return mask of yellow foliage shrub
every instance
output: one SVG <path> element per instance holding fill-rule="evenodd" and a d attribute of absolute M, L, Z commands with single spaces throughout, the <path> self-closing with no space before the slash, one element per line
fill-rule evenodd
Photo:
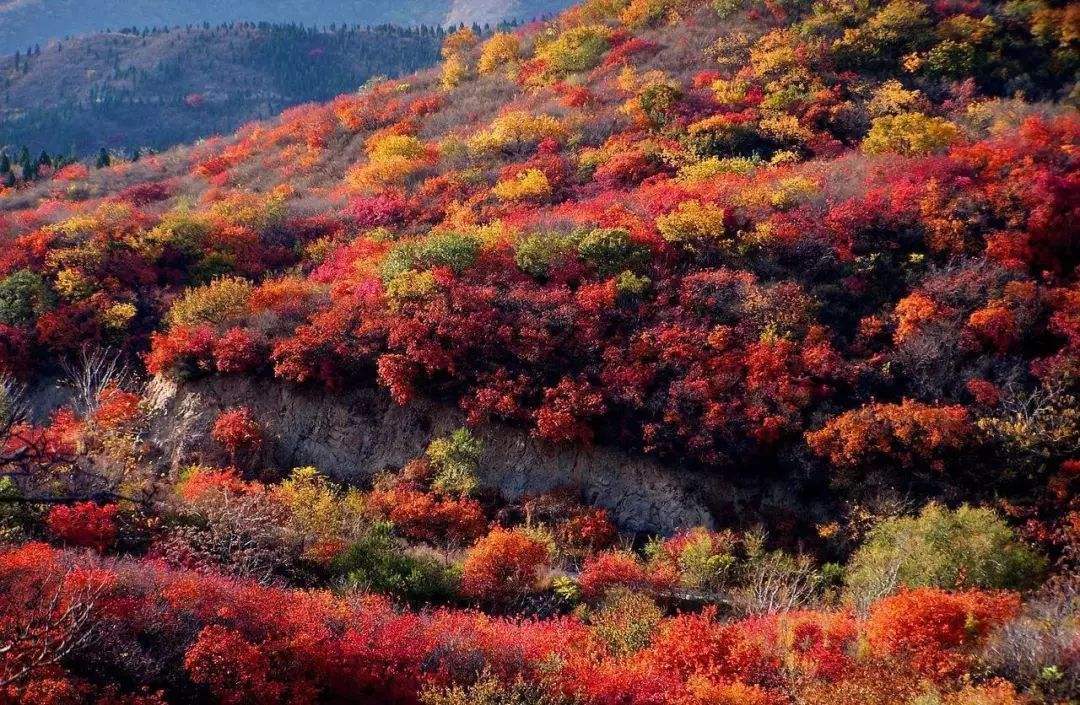
<path fill-rule="evenodd" d="M 727 158 L 711 157 L 701 161 L 683 166 L 678 172 L 677 180 L 682 183 L 690 184 L 708 181 L 720 175 L 729 174 L 748 175 L 761 165 L 760 159 L 743 157 Z"/>
<path fill-rule="evenodd" d="M 897 153 L 907 155 L 922 155 L 943 151 L 960 138 L 959 129 L 955 124 L 943 118 L 931 117 L 921 113 L 904 113 L 899 115 L 878 117 L 873 120 L 872 127 L 862 144 L 863 151 L 868 154 Z"/>
<path fill-rule="evenodd" d="M 633 0 L 620 12 L 619 19 L 626 26 L 632 28 L 638 28 L 655 25 L 664 21 L 675 21 L 678 17 L 678 11 L 687 4 L 686 0 Z"/>
<path fill-rule="evenodd" d="M 444 40 L 441 50 L 443 58 L 449 58 L 453 56 L 459 56 L 478 44 L 479 40 L 474 31 L 468 27 L 464 27 L 446 36 Z"/>
<path fill-rule="evenodd" d="M 248 304 L 253 288 L 251 283 L 245 279 L 237 277 L 227 277 L 217 279 L 206 285 L 187 289 L 181 298 L 173 304 L 167 315 L 167 321 L 171 326 L 190 325 L 201 323 L 222 324 L 241 317 L 248 311 Z"/>
<path fill-rule="evenodd" d="M 126 203 L 105 202 L 96 208 L 93 213 L 76 215 L 54 224 L 46 227 L 49 232 L 61 234 L 68 238 L 74 239 L 97 234 L 107 233 L 119 237 L 132 235 L 135 228 L 136 221 L 132 206 Z"/>
<path fill-rule="evenodd" d="M 136 307 L 130 303 L 119 303 L 111 306 L 104 311 L 102 315 L 102 322 L 106 328 L 113 330 L 124 330 L 135 317 L 137 313 Z"/>
<path fill-rule="evenodd" d="M 545 174 L 537 169 L 527 169 L 518 174 L 516 178 L 500 181 L 493 189 L 493 193 L 501 199 L 507 201 L 542 200 L 550 197 L 552 190 L 548 179 Z"/>
<path fill-rule="evenodd" d="M 346 176 L 346 182 L 355 187 L 366 187 L 382 185 L 401 184 L 433 163 L 436 157 L 435 150 L 414 136 L 408 135 L 386 134 L 371 137 L 366 146 L 370 160 L 368 164 L 355 166 Z"/>
<path fill-rule="evenodd" d="M 801 55 L 799 50 L 802 42 L 791 29 L 777 29 L 769 32 L 761 37 L 750 50 L 750 65 L 756 77 L 766 80 L 772 80 L 791 71 L 803 68 L 805 60 Z"/>
<path fill-rule="evenodd" d="M 468 78 L 470 73 L 468 63 L 464 58 L 455 55 L 445 59 L 442 65 L 441 82 L 442 87 L 448 90 L 456 87 Z"/>
<path fill-rule="evenodd" d="M 425 156 L 426 149 L 424 143 L 415 136 L 390 134 L 392 135 L 382 135 L 369 139 L 366 145 L 366 150 L 370 160 L 379 161 L 395 158 L 417 159 Z"/>
<path fill-rule="evenodd" d="M 741 79 L 733 79 L 729 80 L 719 79 L 714 82 L 711 86 L 717 102 L 724 104 L 735 104 L 740 102 L 745 99 L 750 87 L 749 82 Z"/>
<path fill-rule="evenodd" d="M 579 26 L 585 24 L 593 24 L 616 18 L 629 4 L 630 0 L 585 0 L 585 1 L 565 11 L 560 18 L 560 24 L 565 27 Z"/>
<path fill-rule="evenodd" d="M 677 209 L 657 219 L 657 226 L 662 236 L 669 242 L 682 242 L 706 238 L 723 238 L 725 234 L 724 210 L 714 204 L 705 203 L 695 200 L 681 202 Z"/>
<path fill-rule="evenodd" d="M 568 131 L 565 125 L 555 117 L 547 115 L 535 115 L 525 111 L 511 111 L 500 116 L 491 123 L 489 129 L 476 134 L 469 140 L 469 148 L 473 153 L 482 154 L 495 152 L 506 149 L 514 149 L 530 145 L 549 138 L 564 142 L 568 135 Z"/>
<path fill-rule="evenodd" d="M 775 186 L 770 198 L 771 205 L 780 210 L 791 208 L 804 202 L 820 192 L 819 186 L 812 180 L 805 177 L 796 176 L 779 180 Z"/>
<path fill-rule="evenodd" d="M 291 523 L 300 535 L 315 541 L 328 541 L 341 538 L 353 539 L 362 534 L 371 522 L 362 495 L 355 489 L 343 491 L 334 485 L 314 467 L 295 468 L 288 478 L 274 488 L 274 498 L 289 510 Z"/>
<path fill-rule="evenodd" d="M 437 283 L 433 274 L 427 270 L 419 272 L 409 269 L 396 274 L 386 285 L 386 295 L 392 307 L 396 308 L 409 301 L 421 301 L 427 298 L 437 290 Z"/>
<path fill-rule="evenodd" d="M 76 301 L 87 297 L 93 292 L 94 288 L 92 280 L 78 269 L 67 267 L 57 272 L 54 288 L 60 296 L 69 301 Z"/>
<path fill-rule="evenodd" d="M 926 104 L 926 100 L 920 90 L 906 90 L 901 83 L 893 78 L 881 84 L 875 91 L 868 106 L 871 116 L 879 117 L 917 111 Z"/>
<path fill-rule="evenodd" d="M 761 132 L 772 137 L 781 142 L 788 143 L 807 144 L 813 137 L 813 131 L 801 125 L 797 117 L 788 113 L 775 113 L 764 116 L 759 122 Z"/>
<path fill-rule="evenodd" d="M 565 30 L 538 48 L 536 57 L 544 62 L 547 68 L 548 78 L 555 78 L 590 70 L 599 64 L 604 53 L 608 50 L 611 31 L 608 27 L 601 25 L 586 25 Z"/>
<path fill-rule="evenodd" d="M 257 231 L 265 229 L 281 221 L 285 215 L 285 206 L 287 191 L 276 189 L 265 195 L 243 192 L 234 192 L 214 204 L 207 213 L 208 217 L 220 226 L 238 226 L 247 227 Z"/>
<path fill-rule="evenodd" d="M 484 45 L 478 63 L 478 71 L 482 76 L 492 73 L 500 67 L 516 63 L 520 57 L 520 41 L 516 35 L 505 32 L 496 32 Z"/>
<path fill-rule="evenodd" d="M 166 244 L 188 255 L 198 255 L 211 231 L 211 226 L 204 216 L 193 213 L 187 206 L 181 206 L 165 214 L 157 225 L 146 234 L 140 247 L 136 248 L 148 254 L 159 252 Z"/>

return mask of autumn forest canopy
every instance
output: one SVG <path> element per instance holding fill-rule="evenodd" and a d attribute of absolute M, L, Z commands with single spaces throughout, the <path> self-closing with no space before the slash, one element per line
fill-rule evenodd
<path fill-rule="evenodd" d="M 1052 0 L 587 0 L 552 19 L 504 31 L 444 33 L 438 67 L 295 108 L 224 135 L 136 159 L 116 154 L 39 169 L 32 160 L 0 159 L 0 704 L 91 705 L 382 703 L 417 705 L 1043 705 L 1080 702 L 1080 222 L 1080 5 Z M 338 398 L 363 388 L 409 410 L 420 403 L 460 414 L 461 428 L 432 436 L 399 467 L 287 467 L 260 394 L 215 412 L 199 457 L 166 457 L 148 388 L 234 382 Z M 711 521 L 662 536 L 629 531 L 610 510 L 619 498 L 586 496 L 571 479 L 547 492 L 505 496 L 485 482 L 485 453 L 522 437 L 553 453 L 614 448 L 693 485 L 769 489 L 751 511 L 710 503 Z"/>

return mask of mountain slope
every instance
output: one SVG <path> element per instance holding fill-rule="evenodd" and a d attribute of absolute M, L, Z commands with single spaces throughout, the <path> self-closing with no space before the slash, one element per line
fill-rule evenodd
<path fill-rule="evenodd" d="M 452 0 L 451 5 L 445 16 L 444 24 L 449 25 L 463 24 L 468 25 L 475 23 L 495 25 L 508 20 L 522 20 L 527 21 L 553 15 L 571 3 L 564 0 L 537 0 L 530 2 L 523 0 Z"/>
<path fill-rule="evenodd" d="M 0 211 L 0 611 L 0 701 L 33 705 L 307 704 L 784 705 L 1062 705 L 1080 697 L 1076 638 L 1080 609 L 1080 126 L 1076 3 L 962 0 L 588 0 L 551 21 L 482 37 L 463 29 L 445 38 L 442 64 L 136 161 L 69 165 L 29 183 L 8 163 Z M 74 367 L 78 394 L 44 421 L 22 419 L 18 383 L 54 378 Z M 149 387 L 109 373 L 115 359 L 155 378 Z M 622 536 L 611 519 L 666 536 Z"/>
<path fill-rule="evenodd" d="M 477 422 L 492 416 L 523 424 L 550 442 L 611 442 L 702 466 L 808 471 L 827 457 L 847 467 L 836 480 L 897 471 L 926 492 L 940 481 L 930 470 L 965 451 L 997 457 L 974 423 L 998 412 L 983 406 L 989 390 L 1026 399 L 1066 375 L 1073 339 L 1063 326 L 1075 271 L 1075 108 L 1070 104 L 1077 62 L 1068 35 L 1046 39 L 1047 15 L 989 3 L 975 16 L 903 0 L 846 12 L 752 6 L 732 10 L 690 0 L 596 1 L 544 26 L 482 40 L 466 29 L 446 39 L 442 72 L 429 71 L 320 105 L 304 106 L 233 135 L 137 165 L 123 165 L 8 195 L 12 209 L 47 193 L 64 199 L 8 217 L 8 238 L 39 238 L 64 252 L 98 247 L 86 233 L 116 231 L 151 287 L 111 276 L 113 256 L 12 254 L 7 272 L 31 266 L 50 302 L 44 324 L 31 314 L 13 316 L 10 369 L 50 363 L 35 348 L 62 357 L 89 338 L 116 341 L 135 351 L 153 334 L 149 368 L 159 374 L 202 374 L 219 368 L 210 340 L 231 331 L 252 356 L 243 369 L 296 383 L 337 386 L 377 380 L 402 401 L 424 393 L 455 401 Z M 887 429 L 859 451 L 843 449 L 850 429 Z M 1036 177 L 979 155 L 1007 153 Z M 132 313 L 118 329 L 107 321 L 114 305 Z M 1009 97 L 1022 84 L 1028 101 Z"/>
<path fill-rule="evenodd" d="M 81 156 L 101 149 L 161 148 L 216 133 L 228 133 L 249 120 L 268 117 L 293 104 L 321 100 L 357 89 L 372 76 L 395 76 L 435 63 L 442 33 L 387 27 L 368 29 L 352 27 L 318 31 L 293 26 L 240 24 L 215 27 L 89 35 L 49 46 L 34 55 L 0 59 L 0 145 L 7 145 L 11 154 L 25 144 L 36 154 L 42 149 Z"/>
<path fill-rule="evenodd" d="M 515 19 L 531 19 L 565 7 L 570 2 L 558 0 L 527 4 L 514 0 L 338 0 L 315 2 L 309 0 L 241 0 L 226 3 L 201 0 L 190 2 L 178 0 L 135 0 L 119 3 L 109 0 L 6 0 L 0 3 L 0 54 L 10 53 L 55 39 L 125 27 L 169 27 L 208 23 L 248 22 L 298 23 L 307 26 L 325 26 L 332 23 L 369 25 L 389 23 L 412 26 L 421 25 L 435 26 L 449 21 L 460 22 L 497 22 Z"/>

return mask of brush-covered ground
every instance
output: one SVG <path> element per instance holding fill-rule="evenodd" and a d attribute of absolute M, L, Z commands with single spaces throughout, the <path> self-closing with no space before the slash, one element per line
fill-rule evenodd
<path fill-rule="evenodd" d="M 224 137 L 94 171 L 81 164 L 0 196 L 0 359 L 5 381 L 4 551 L 0 556 L 0 697 L 12 703 L 358 703 L 626 705 L 827 704 L 990 705 L 1075 702 L 1080 695 L 1077 546 L 1080 539 L 1080 289 L 1077 282 L 1080 227 L 1077 4 L 1036 2 L 588 0 L 552 21 L 481 39 L 466 30 L 446 38 L 440 68 L 287 112 Z M 401 405 L 419 396 L 461 406 L 469 423 L 363 487 L 339 487 L 310 467 L 281 472 L 259 461 L 267 438 L 255 404 L 226 409 L 212 427 L 218 455 L 173 477 L 151 462 L 138 380 L 151 373 L 183 381 L 210 375 L 250 375 L 326 391 L 380 384 Z M 811 522 L 796 509 L 762 527 L 733 521 L 659 537 L 628 537 L 572 489 L 508 502 L 476 483 L 482 431 L 496 421 L 526 429 L 545 444 L 618 445 L 679 468 L 749 480 L 784 477 L 818 486 L 831 502 L 832 521 Z M 25 411 L 19 383 L 70 376 L 72 402 L 44 421 Z"/>

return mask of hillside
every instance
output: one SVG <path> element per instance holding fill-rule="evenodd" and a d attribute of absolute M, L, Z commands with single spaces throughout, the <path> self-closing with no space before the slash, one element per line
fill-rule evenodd
<path fill-rule="evenodd" d="M 309 101 L 321 101 L 359 88 L 373 76 L 396 76 L 429 66 L 437 60 L 443 30 L 351 27 L 315 31 L 292 25 L 260 25 L 238 24 L 217 27 L 96 34 L 46 46 L 40 53 L 0 59 L 0 145 L 7 145 L 11 157 L 25 144 L 35 156 L 42 150 L 82 157 L 104 148 L 109 150 L 160 149 L 217 133 L 227 134 L 249 120 L 269 117 L 290 106 Z"/>
<path fill-rule="evenodd" d="M 0 55 L 23 51 L 35 45 L 45 46 L 52 40 L 128 27 L 169 28 L 180 26 L 242 22 L 294 23 L 306 26 L 395 24 L 401 26 L 435 26 L 454 22 L 490 24 L 513 20 L 529 20 L 553 13 L 569 4 L 566 0 L 547 0 L 526 4 L 516 0 L 407 0 L 400 2 L 385 0 L 338 0 L 314 2 L 307 0 L 242 0 L 226 3 L 205 1 L 142 0 L 120 3 L 104 0 L 2 0 L 0 4 Z"/>
<path fill-rule="evenodd" d="M 440 65 L 248 124 L 232 134 L 93 169 L 78 163 L 0 191 L 0 430 L 0 593 L 1 703 L 394 703 L 426 705 L 1072 705 L 1080 696 L 1080 96 L 1077 4 L 1000 2 L 697 0 L 587 0 L 551 20 L 481 37 L 465 28 L 443 37 Z M 44 380 L 67 379 L 71 399 L 37 419 Z"/>

